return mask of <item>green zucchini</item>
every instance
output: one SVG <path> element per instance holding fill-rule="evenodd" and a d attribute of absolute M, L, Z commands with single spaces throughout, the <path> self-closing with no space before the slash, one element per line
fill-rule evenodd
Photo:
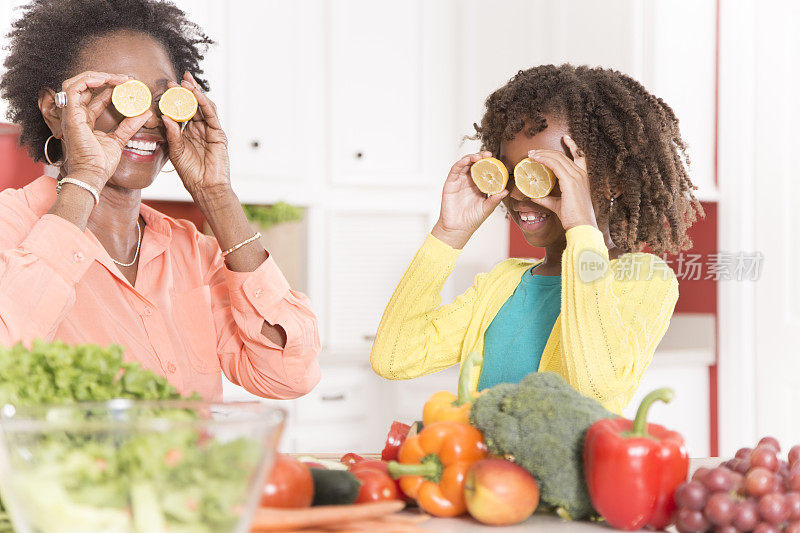
<path fill-rule="evenodd" d="M 325 505 L 345 505 L 354 503 L 358 496 L 360 488 L 362 483 L 350 471 L 336 470 L 330 470 L 318 468 L 310 468 L 314 484 L 314 496 L 312 506 Z"/>

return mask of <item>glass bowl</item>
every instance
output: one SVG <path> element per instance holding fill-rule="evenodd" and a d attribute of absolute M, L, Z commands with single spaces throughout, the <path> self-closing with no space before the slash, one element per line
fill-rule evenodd
<path fill-rule="evenodd" d="M 259 403 L 211 403 L 199 401 L 154 401 L 116 400 L 99 403 L 80 403 L 57 406 L 18 407 L 7 405 L 0 409 L 0 493 L 17 533 L 243 533 L 248 531 L 267 474 L 272 466 L 285 419 L 285 411 Z"/>

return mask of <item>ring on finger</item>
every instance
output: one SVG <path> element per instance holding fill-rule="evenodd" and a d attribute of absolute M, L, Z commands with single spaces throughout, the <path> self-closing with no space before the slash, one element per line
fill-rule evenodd
<path fill-rule="evenodd" d="M 67 95 L 65 91 L 59 91 L 54 95 L 55 104 L 57 108 L 64 108 L 67 103 Z"/>

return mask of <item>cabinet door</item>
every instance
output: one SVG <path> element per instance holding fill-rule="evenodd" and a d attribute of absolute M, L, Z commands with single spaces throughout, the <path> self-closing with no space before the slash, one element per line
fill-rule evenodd
<path fill-rule="evenodd" d="M 659 364 L 659 352 L 655 353 L 653 363 L 646 373 L 636 393 L 623 414 L 630 419 L 635 417 L 636 411 L 643 397 L 653 390 L 663 387 L 671 387 L 675 393 L 674 400 L 668 405 L 660 404 L 653 407 L 648 418 L 649 422 L 661 424 L 668 428 L 679 432 L 685 439 L 688 451 L 691 457 L 707 457 L 710 452 L 710 413 L 709 370 L 707 366 L 697 365 L 679 365 Z"/>
<path fill-rule="evenodd" d="M 484 0 L 464 0 L 455 14 L 459 29 L 455 34 L 460 56 L 458 78 L 463 98 L 458 119 L 459 131 L 470 132 L 474 122 L 480 122 L 486 98 L 518 72 L 539 65 L 568 63 L 615 68 L 638 78 L 642 72 L 642 60 L 643 2 L 636 0 L 560 0 L 556 2 L 545 0 L 497 0 L 492 2 L 491 12 L 487 12 Z M 496 12 L 502 14 L 501 18 L 492 18 Z M 477 149 L 477 143 L 470 143 L 469 147 Z"/>
<path fill-rule="evenodd" d="M 679 119 L 682 138 L 688 143 L 691 162 L 691 177 L 698 189 L 696 193 L 700 199 L 716 200 L 715 166 L 716 114 L 716 18 L 717 2 L 713 0 L 660 0 L 645 3 L 645 43 L 644 84 L 655 94 L 666 101 L 673 109 Z"/>
<path fill-rule="evenodd" d="M 326 325 L 324 343 L 329 350 L 336 352 L 348 350 L 357 352 L 365 357 L 368 352 L 384 309 L 399 280 L 430 228 L 430 219 L 427 213 L 387 212 L 333 212 L 328 215 L 328 250 L 327 311 L 324 321 Z"/>
<path fill-rule="evenodd" d="M 188 19 L 198 25 L 205 34 L 215 42 L 206 51 L 200 65 L 202 71 L 201 76 L 208 80 L 210 87 L 208 95 L 216 106 L 224 127 L 226 127 L 228 86 L 227 81 L 227 53 L 228 29 L 225 23 L 227 19 L 225 3 L 212 0 L 174 0 L 174 4 L 185 12 Z M 191 201 L 191 197 L 183 186 L 171 163 L 167 163 L 152 185 L 143 191 L 142 195 L 144 199 Z M 183 75 L 181 72 L 177 74 L 180 79 Z"/>
<path fill-rule="evenodd" d="M 324 130 L 324 114 L 321 106 L 324 99 L 324 67 L 321 50 L 323 10 L 320 1 L 300 0 L 288 2 L 280 0 L 247 1 L 235 0 L 228 3 L 228 61 L 229 113 L 227 118 L 233 186 L 240 184 L 244 200 L 265 203 L 273 199 L 295 196 L 311 176 L 319 175 L 324 157 L 324 140 L 320 135 Z"/>
<path fill-rule="evenodd" d="M 425 173 L 429 152 L 436 152 L 444 139 L 443 126 L 449 129 L 451 116 L 448 73 L 452 63 L 446 3 L 411 0 L 400 2 L 385 0 L 338 0 L 329 2 L 328 59 L 330 67 L 331 143 L 332 180 L 335 185 L 406 186 L 427 185 L 430 178 Z"/>

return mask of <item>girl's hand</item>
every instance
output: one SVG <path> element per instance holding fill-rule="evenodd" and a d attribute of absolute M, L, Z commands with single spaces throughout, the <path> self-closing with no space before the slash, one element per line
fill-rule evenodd
<path fill-rule="evenodd" d="M 194 117 L 188 122 L 182 132 L 179 124 L 166 116 L 162 117 L 166 128 L 169 158 L 188 192 L 195 198 L 199 195 L 230 189 L 230 177 L 229 160 L 226 136 L 221 126 L 214 103 L 204 94 L 191 74 L 186 71 L 180 85 L 193 92 L 198 102 L 198 110 Z M 169 86 L 174 87 L 179 85 L 171 81 Z"/>
<path fill-rule="evenodd" d="M 589 225 L 596 228 L 597 224 L 592 199 L 585 155 L 577 146 L 571 137 L 564 135 L 563 140 L 569 149 L 574 160 L 570 160 L 563 152 L 555 150 L 533 150 L 529 152 L 529 158 L 545 165 L 553 171 L 557 179 L 561 193 L 561 197 L 549 196 L 531 200 L 556 213 L 566 231 L 580 225 Z"/>
<path fill-rule="evenodd" d="M 470 169 L 472 165 L 481 159 L 492 157 L 489 151 L 465 156 L 454 164 L 445 182 L 443 190 L 440 217 L 432 232 L 435 237 L 454 248 L 461 249 L 473 234 L 508 194 L 507 190 L 488 197 L 480 191 L 471 178 Z"/>
<path fill-rule="evenodd" d="M 63 168 L 66 174 L 101 190 L 114 173 L 120 160 L 124 146 L 152 115 L 152 111 L 148 110 L 140 116 L 123 119 L 113 131 L 107 132 L 97 131 L 94 127 L 96 119 L 103 113 L 111 101 L 113 87 L 129 80 L 128 76 L 88 71 L 62 82 L 62 90 L 67 94 L 66 105 L 60 114 L 65 156 Z"/>

